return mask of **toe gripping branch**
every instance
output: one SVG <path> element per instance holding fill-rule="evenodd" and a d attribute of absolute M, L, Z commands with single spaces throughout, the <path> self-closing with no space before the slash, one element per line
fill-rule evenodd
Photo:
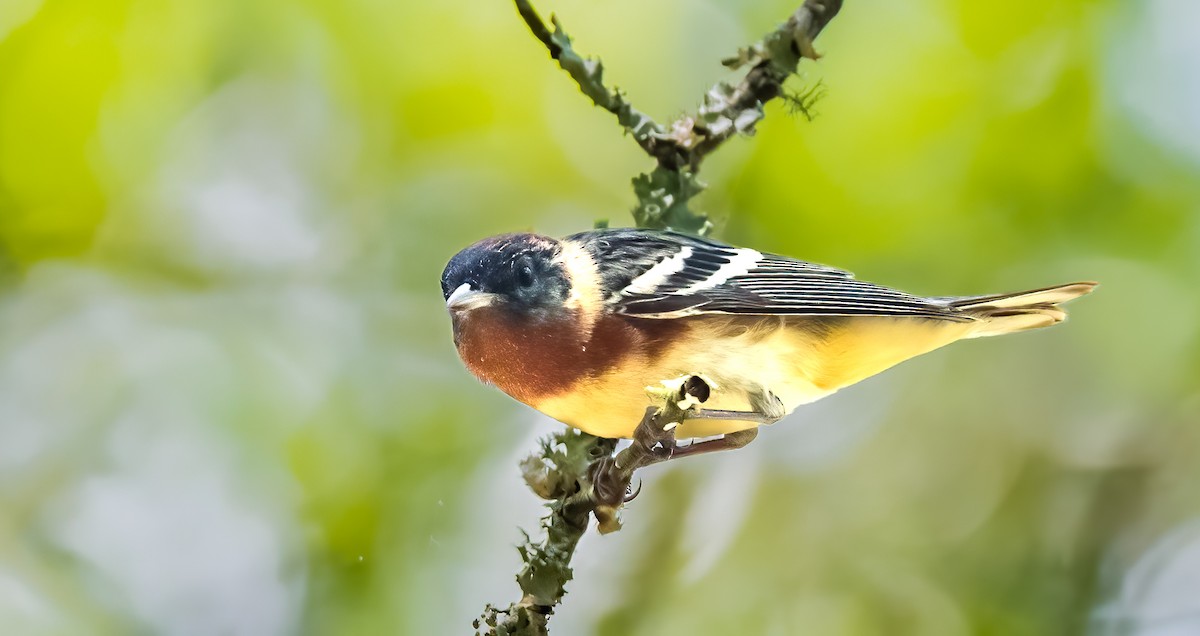
<path fill-rule="evenodd" d="M 676 444 L 675 429 L 686 420 L 698 418 L 769 422 L 779 418 L 774 409 L 753 403 L 754 412 L 713 411 L 699 408 L 717 385 L 700 375 L 687 375 L 647 389 L 659 407 L 648 407 L 634 432 L 632 444 L 614 456 L 617 440 L 600 438 L 569 429 L 542 441 L 542 451 L 526 459 L 521 466 L 526 482 L 535 493 L 546 500 L 550 512 L 542 520 L 546 538 L 538 543 L 528 537 L 518 548 L 525 564 L 516 577 L 524 596 L 506 609 L 489 605 L 474 624 L 478 634 L 491 636 L 535 634 L 545 636 L 547 621 L 565 593 L 565 586 L 573 576 L 569 561 L 594 514 L 601 534 L 620 530 L 619 510 L 637 493 L 627 494 L 636 469 L 682 456 L 741 447 L 753 439 L 757 429 L 742 430 L 714 440 L 694 442 L 684 447 Z"/>
<path fill-rule="evenodd" d="M 591 487 L 578 494 L 584 499 L 578 503 L 592 508 L 601 534 L 606 534 L 620 529 L 619 509 L 640 492 L 640 484 L 636 493 L 629 490 L 634 472 L 640 468 L 671 459 L 678 449 L 675 436 L 675 428 L 691 415 L 697 405 L 707 401 L 711 393 L 710 382 L 698 375 L 690 375 L 676 380 L 663 382 L 664 388 L 654 388 L 649 391 L 661 400 L 661 407 L 648 407 L 635 430 L 631 445 L 613 456 L 603 456 L 593 462 L 588 471 Z"/>
<path fill-rule="evenodd" d="M 529 457 L 522 465 L 527 483 L 540 497 L 555 502 L 551 506 L 566 523 L 580 531 L 586 528 L 589 516 L 595 514 L 600 532 L 606 534 L 620 529 L 619 511 L 623 505 L 638 495 L 629 489 L 633 476 L 638 469 L 675 458 L 744 447 L 757 436 L 757 427 L 724 434 L 721 438 L 693 442 L 682 446 L 677 443 L 676 430 L 685 420 L 700 419 L 730 420 L 768 424 L 780 419 L 785 413 L 782 403 L 768 391 L 751 399 L 752 411 L 731 411 L 700 408 L 709 398 L 717 384 L 701 375 L 686 375 L 648 388 L 647 393 L 662 406 L 649 406 L 634 431 L 632 443 L 614 456 L 616 441 L 579 434 L 558 438 L 569 447 L 563 453 L 545 445 L 541 454 Z M 588 454 L 583 458 L 569 446 L 583 444 Z M 566 470 L 548 470 L 546 459 Z"/>

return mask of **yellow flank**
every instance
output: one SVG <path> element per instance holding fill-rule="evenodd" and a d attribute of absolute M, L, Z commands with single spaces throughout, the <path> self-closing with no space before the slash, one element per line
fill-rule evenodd
<path fill-rule="evenodd" d="M 1091 292 L 1096 283 L 1082 282 L 1011 294 L 963 299 L 956 304 L 966 321 L 884 316 L 802 316 L 706 314 L 672 319 L 679 327 L 672 344 L 652 359 L 644 355 L 628 357 L 599 377 L 593 377 L 563 394 L 540 400 L 530 405 L 555 418 L 592 434 L 611 438 L 630 437 L 651 401 L 645 397 L 644 387 L 686 374 L 704 374 L 719 384 L 702 408 L 742 411 L 750 410 L 750 396 L 768 391 L 781 400 L 787 412 L 883 371 L 903 361 L 964 338 L 998 335 L 1053 325 L 1065 319 L 1066 314 L 1057 304 Z M 756 427 L 755 421 L 689 420 L 677 428 L 677 438 L 713 436 Z M 595 276 L 594 264 L 585 255 L 565 254 L 564 260 L 573 276 Z"/>
<path fill-rule="evenodd" d="M 887 369 L 901 362 L 971 335 L 978 326 L 979 322 L 957 322 L 924 318 L 868 317 L 849 317 L 829 334 L 820 352 L 821 364 L 813 380 L 816 385 L 834 390 L 853 384 Z"/>
<path fill-rule="evenodd" d="M 977 323 L 941 321 L 930 319 L 879 317 L 845 317 L 831 318 L 703 315 L 680 319 L 681 337 L 657 358 L 631 357 L 604 375 L 590 379 L 566 393 L 540 400 L 530 405 L 567 424 L 602 437 L 630 437 L 650 402 L 643 388 L 688 373 L 702 373 L 714 379 L 719 385 L 703 408 L 748 411 L 750 392 L 768 390 L 782 400 L 787 412 L 886 369 L 902 361 L 967 336 Z M 757 423 L 745 421 L 690 420 L 678 428 L 677 438 L 717 435 L 755 427 Z"/>

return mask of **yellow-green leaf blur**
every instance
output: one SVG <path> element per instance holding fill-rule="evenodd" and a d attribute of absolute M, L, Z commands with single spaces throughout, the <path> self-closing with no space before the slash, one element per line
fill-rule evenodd
<path fill-rule="evenodd" d="M 527 229 L 554 235 L 632 222 L 633 177 L 652 168 L 649 158 L 549 58 L 506 0 L 448 3 L 407 0 L 0 0 L 0 634 L 467 634 L 485 604 L 517 601 L 518 526 L 534 532 L 541 502 L 523 484 L 517 464 L 556 423 L 477 382 L 457 359 L 437 278 L 452 254 L 483 236 Z M 926 295 L 985 294 L 1087 279 L 1102 282 L 1061 327 L 941 349 L 797 411 L 744 449 L 651 467 L 619 533 L 584 537 L 564 603 L 549 622 L 554 635 L 1167 635 L 1200 633 L 1200 45 L 1200 4 L 1186 0 L 847 0 L 792 87 L 824 86 L 812 123 L 773 101 L 753 137 L 731 140 L 703 164 L 708 190 L 693 202 L 713 219 L 718 239 L 846 268 L 862 278 Z M 606 80 L 661 123 L 693 110 L 711 85 L 737 76 L 720 65 L 796 10 L 783 0 L 546 0 L 538 9 L 559 15 L 579 51 L 603 57 Z"/>

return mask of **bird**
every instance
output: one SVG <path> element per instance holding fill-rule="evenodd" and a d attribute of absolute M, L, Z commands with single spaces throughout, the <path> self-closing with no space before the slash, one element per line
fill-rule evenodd
<path fill-rule="evenodd" d="M 911 358 L 962 339 L 1000 335 L 1051 326 L 1067 318 L 1060 304 L 1092 292 L 1096 282 L 1078 282 L 1013 293 L 976 296 L 923 297 L 857 279 L 845 270 L 671 231 L 616 228 L 587 231 L 558 239 L 531 233 L 511 233 L 482 239 L 451 257 L 440 281 L 457 352 L 471 373 L 521 402 L 569 426 L 604 438 L 631 438 L 650 402 L 645 389 L 675 377 L 704 377 L 708 394 L 703 408 L 694 408 L 674 432 L 677 440 L 711 438 L 676 449 L 677 454 L 739 448 L 754 439 L 760 425 L 774 423 L 801 405 L 811 403 Z"/>

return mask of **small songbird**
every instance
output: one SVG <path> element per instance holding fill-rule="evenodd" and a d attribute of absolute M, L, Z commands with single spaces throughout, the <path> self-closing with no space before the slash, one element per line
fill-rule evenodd
<path fill-rule="evenodd" d="M 913 357 L 961 339 L 1004 334 L 1054 325 L 1067 317 L 1059 304 L 1091 292 L 1096 283 L 1081 282 L 1016 293 L 965 297 L 921 297 L 863 281 L 842 270 L 672 232 L 612 228 L 579 233 L 560 240 L 523 232 L 484 239 L 453 256 L 440 278 L 459 354 L 472 373 L 518 400 L 566 424 L 601 437 L 630 438 L 650 402 L 644 389 L 665 380 L 693 374 L 710 380 L 709 399 L 676 429 L 677 438 L 725 436 L 694 445 L 693 453 L 742 446 L 753 438 L 759 425 L 774 422 L 795 409 Z"/>

